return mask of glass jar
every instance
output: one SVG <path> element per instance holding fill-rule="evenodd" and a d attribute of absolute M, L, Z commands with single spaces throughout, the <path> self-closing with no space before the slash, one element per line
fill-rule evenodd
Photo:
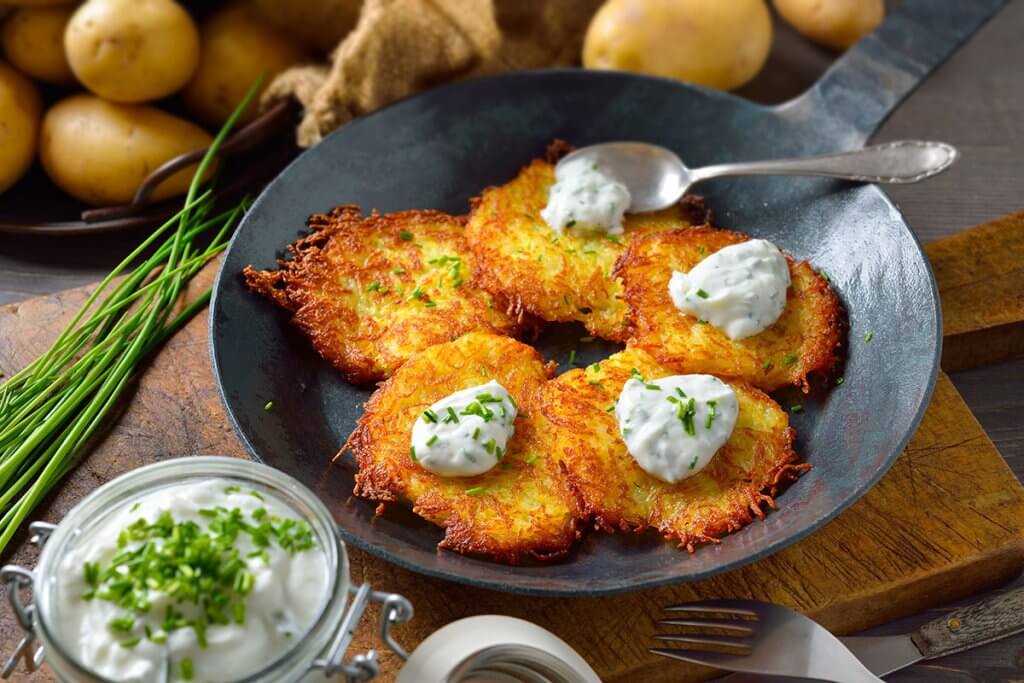
<path fill-rule="evenodd" d="M 0 570 L 0 579 L 6 586 L 9 600 L 25 636 L 0 675 L 6 679 L 22 660 L 27 671 L 32 672 L 45 660 L 60 681 L 67 683 L 104 683 L 108 680 L 91 672 L 78 662 L 58 627 L 60 607 L 57 597 L 57 572 L 65 556 L 79 541 L 86 542 L 112 513 L 142 496 L 158 490 L 211 478 L 221 478 L 268 492 L 309 523 L 325 556 L 329 572 L 327 585 L 318 616 L 305 634 L 286 652 L 259 671 L 233 683 L 272 683 L 332 680 L 367 681 L 379 673 L 375 651 L 344 659 L 356 628 L 369 604 L 381 603 L 380 639 L 404 661 L 407 653 L 391 638 L 390 627 L 408 621 L 414 612 L 411 605 L 402 595 L 373 592 L 369 585 L 351 586 L 346 551 L 332 516 L 315 494 L 295 479 L 266 465 L 230 457 L 198 456 L 170 460 L 133 470 L 102 486 L 76 505 L 59 525 L 33 523 L 31 541 L 43 547 L 34 571 L 11 565 Z M 23 598 L 30 588 L 34 602 L 28 604 Z"/>

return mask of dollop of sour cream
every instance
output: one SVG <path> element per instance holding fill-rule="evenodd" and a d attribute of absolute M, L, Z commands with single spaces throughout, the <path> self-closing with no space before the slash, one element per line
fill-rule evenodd
<path fill-rule="evenodd" d="M 547 206 L 541 211 L 541 216 L 554 231 L 560 234 L 571 228 L 583 231 L 604 232 L 615 235 L 623 233 L 623 218 L 632 201 L 627 187 L 602 171 L 593 161 L 578 157 L 556 167 L 556 182 L 550 187 Z"/>
<path fill-rule="evenodd" d="M 700 472 L 731 436 L 738 416 L 738 404 L 734 391 L 726 384 L 714 376 L 701 374 L 667 376 L 656 380 L 644 378 L 634 371 L 634 378 L 626 381 L 615 407 L 620 433 L 630 453 L 645 472 L 668 483 L 677 483 Z"/>
<path fill-rule="evenodd" d="M 81 663 L 106 680 L 125 682 L 237 680 L 258 671 L 295 646 L 323 609 L 328 582 L 328 563 L 309 526 L 288 505 L 269 494 L 220 478 L 184 483 L 149 493 L 111 513 L 90 535 L 80 539 L 61 562 L 57 578 L 58 624 L 64 643 Z M 242 524 L 259 531 L 254 534 L 243 530 Z"/>
<path fill-rule="evenodd" d="M 514 421 L 517 415 L 517 406 L 508 392 L 500 383 L 493 381 L 455 392 L 434 403 L 417 418 L 413 427 L 410 454 L 424 469 L 444 477 L 471 477 L 490 471 L 503 457 L 509 440 L 514 432 Z"/>
<path fill-rule="evenodd" d="M 762 332 L 776 322 L 782 314 L 786 304 L 786 292 L 791 283 L 788 265 L 785 257 L 773 243 L 762 239 L 754 239 L 726 247 L 706 257 L 687 273 L 674 271 L 669 282 L 669 294 L 675 306 L 682 312 L 698 318 L 720 329 L 732 340 L 740 340 Z"/>

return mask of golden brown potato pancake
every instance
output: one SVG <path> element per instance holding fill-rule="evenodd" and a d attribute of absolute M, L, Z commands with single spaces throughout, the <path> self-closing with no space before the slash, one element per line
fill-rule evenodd
<path fill-rule="evenodd" d="M 549 187 L 555 182 L 554 165 L 560 155 L 571 148 L 557 141 L 548 149 L 548 158 L 534 160 L 507 184 L 486 189 L 475 199 L 466 232 L 467 239 L 479 266 L 477 280 L 486 290 L 504 295 L 517 305 L 546 321 L 581 321 L 593 335 L 624 342 L 627 336 L 625 322 L 626 306 L 622 298 L 622 284 L 613 275 L 614 264 L 630 243 L 639 236 L 704 222 L 708 215 L 699 198 L 691 197 L 675 207 L 654 213 L 626 215 L 623 235 L 617 236 L 581 233 L 570 231 L 558 236 L 539 215 L 547 203 Z"/>
<path fill-rule="evenodd" d="M 634 368 L 651 381 L 674 374 L 640 349 L 628 348 L 599 363 L 568 372 L 547 383 L 541 392 L 541 411 L 556 427 L 557 450 L 568 470 L 570 480 L 600 528 L 610 531 L 617 529 L 642 531 L 651 526 L 692 552 L 698 543 L 716 542 L 719 537 L 764 516 L 763 506 L 774 507 L 773 497 L 784 482 L 793 479 L 810 466 L 797 464 L 798 457 L 792 447 L 795 431 L 789 426 L 787 414 L 766 394 L 746 384 L 730 382 L 740 407 L 733 435 L 701 472 L 676 484 L 669 484 L 647 474 L 633 459 L 620 436 L 613 406 Z"/>
<path fill-rule="evenodd" d="M 631 345 L 644 349 L 664 365 L 680 373 L 705 373 L 738 379 L 768 391 L 793 383 L 808 390 L 808 375 L 813 372 L 828 373 L 837 362 L 842 330 L 842 314 L 840 302 L 826 280 L 805 261 L 798 262 L 787 256 L 792 284 L 788 291 L 786 306 L 779 320 L 763 332 L 741 340 L 732 340 L 722 331 L 678 310 L 670 298 L 668 287 L 673 270 L 687 272 L 716 250 L 751 239 L 745 235 L 708 226 L 701 226 L 646 236 L 634 242 L 616 266 L 616 272 L 625 283 L 625 299 L 629 306 L 632 331 Z"/>
<path fill-rule="evenodd" d="M 464 219 L 433 211 L 411 211 L 363 217 L 358 207 L 346 205 L 308 219 L 313 233 L 288 247 L 292 258 L 279 261 L 280 270 L 258 271 L 249 266 L 243 271 L 247 286 L 292 312 L 292 322 L 310 338 L 316 350 L 351 382 L 360 383 L 386 378 L 413 354 L 432 345 L 448 342 L 474 329 L 515 335 L 531 324 L 521 314 L 509 310 L 505 299 L 485 292 L 469 283 L 476 263 L 464 240 Z"/>
<path fill-rule="evenodd" d="M 525 559 L 552 559 L 565 554 L 576 540 L 583 511 L 554 455 L 555 432 L 537 408 L 537 392 L 554 370 L 534 349 L 508 337 L 472 332 L 455 341 L 430 348 L 410 359 L 374 393 L 347 445 L 354 452 L 359 468 L 356 478 L 355 494 L 377 501 L 402 501 L 411 503 L 414 512 L 445 529 L 445 536 L 439 546 L 459 552 L 486 555 L 510 564 Z M 410 449 L 412 426 L 425 409 L 448 394 L 494 380 L 502 384 L 515 400 L 519 410 L 514 432 L 500 463 L 490 471 L 474 477 L 442 477 L 429 472 L 411 459 Z"/>

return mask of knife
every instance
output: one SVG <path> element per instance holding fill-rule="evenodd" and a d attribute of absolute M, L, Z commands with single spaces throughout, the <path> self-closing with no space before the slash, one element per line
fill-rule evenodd
<path fill-rule="evenodd" d="M 875 675 L 883 676 L 923 660 L 928 660 L 956 653 L 998 640 L 1024 631 L 1024 586 L 952 611 L 910 633 L 890 636 L 863 636 L 841 637 L 840 641 Z M 724 683 L 806 683 L 807 679 L 773 677 L 744 674 L 733 674 L 718 680 Z"/>

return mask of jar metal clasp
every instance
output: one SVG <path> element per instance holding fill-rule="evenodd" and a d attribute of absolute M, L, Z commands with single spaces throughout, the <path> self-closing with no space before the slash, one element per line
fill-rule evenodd
<path fill-rule="evenodd" d="M 22 599 L 22 592 L 33 587 L 34 575 L 30 570 L 16 565 L 9 565 L 0 569 L 0 581 L 6 588 L 9 602 L 23 633 L 23 637 L 16 649 L 0 671 L 0 678 L 5 679 L 9 678 L 16 668 L 19 660 L 23 660 L 27 673 L 35 672 L 40 666 L 43 659 L 43 648 L 36 643 L 34 620 L 35 608 L 33 602 L 25 603 Z M 30 542 L 40 547 L 44 545 L 52 532 L 56 529 L 56 525 L 43 522 L 33 522 L 30 526 Z"/>
<path fill-rule="evenodd" d="M 381 603 L 379 634 L 381 641 L 393 652 L 405 662 L 409 654 L 392 638 L 391 627 L 407 623 L 414 614 L 413 605 L 404 597 L 397 594 L 373 591 L 368 583 L 349 588 L 352 600 L 333 639 L 324 656 L 317 659 L 311 664 L 311 670 L 321 670 L 327 677 L 342 674 L 348 683 L 353 683 L 371 680 L 379 674 L 379 664 L 376 651 L 372 650 L 355 656 L 349 661 L 343 660 L 353 638 L 357 626 L 371 603 Z"/>

